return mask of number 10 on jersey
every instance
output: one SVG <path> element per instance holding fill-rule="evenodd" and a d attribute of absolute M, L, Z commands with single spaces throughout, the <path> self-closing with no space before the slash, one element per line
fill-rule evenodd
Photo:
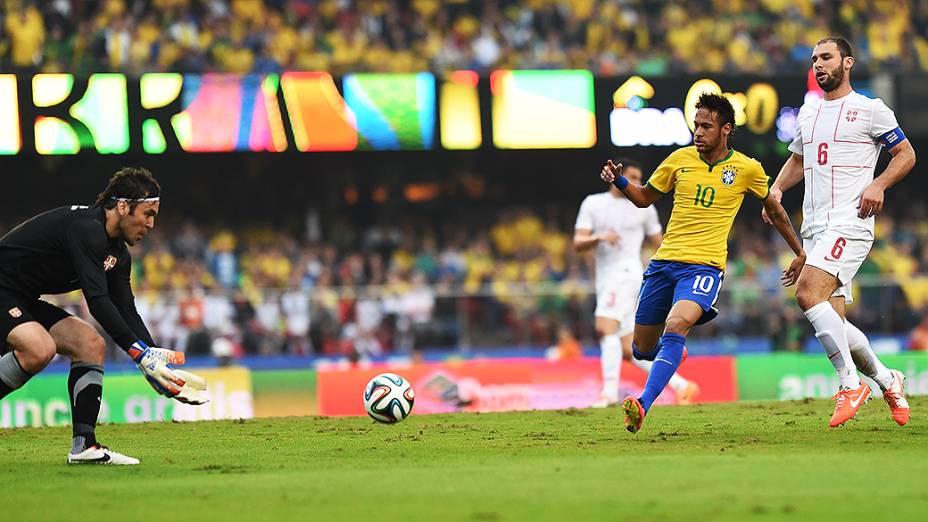
<path fill-rule="evenodd" d="M 694 206 L 701 206 L 705 208 L 711 207 L 714 201 L 716 191 L 714 187 L 710 186 L 703 187 L 701 184 L 697 184 L 697 190 L 694 199 Z"/>

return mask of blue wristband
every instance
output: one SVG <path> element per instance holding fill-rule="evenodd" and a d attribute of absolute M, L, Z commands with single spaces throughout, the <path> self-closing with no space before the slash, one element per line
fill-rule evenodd
<path fill-rule="evenodd" d="M 143 355 L 150 347 L 144 342 L 140 340 L 135 341 L 128 351 L 129 355 L 137 362 L 140 360 Z"/>
<path fill-rule="evenodd" d="M 613 183 L 619 190 L 623 190 L 627 187 L 629 183 L 627 179 L 622 175 L 618 175 L 620 176 L 617 176 Z"/>

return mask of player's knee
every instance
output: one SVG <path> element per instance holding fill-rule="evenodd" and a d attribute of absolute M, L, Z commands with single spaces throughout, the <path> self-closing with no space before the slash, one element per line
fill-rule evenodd
<path fill-rule="evenodd" d="M 797 282 L 796 289 L 796 295 L 797 303 L 803 311 L 807 310 L 820 303 L 828 300 L 834 289 L 829 289 L 822 283 L 811 277 L 802 277 L 807 274 L 804 272 Z"/>
<path fill-rule="evenodd" d="M 44 330 L 40 333 L 36 332 L 31 332 L 13 336 L 12 334 L 9 344 L 13 349 L 16 355 L 18 361 L 24 371 L 34 374 L 42 370 L 54 359 L 56 352 L 56 345 L 52 338 Z"/>
<path fill-rule="evenodd" d="M 95 328 L 81 320 L 71 317 L 53 327 L 51 333 L 57 344 L 58 352 L 68 357 L 74 362 L 80 362 L 96 364 L 103 364 L 106 344 L 103 338 Z"/>
<path fill-rule="evenodd" d="M 632 360 L 633 356 L 632 346 L 625 343 L 623 343 L 622 350 L 622 356 L 624 360 Z"/>
<path fill-rule="evenodd" d="M 597 317 L 594 325 L 594 329 L 598 339 L 603 339 L 604 337 L 618 333 L 620 328 L 620 322 L 603 318 Z"/>
<path fill-rule="evenodd" d="M 796 297 L 798 306 L 804 311 L 814 306 L 814 304 L 808 295 L 797 292 Z"/>
<path fill-rule="evenodd" d="M 636 345 L 633 344 L 631 351 L 631 358 L 641 361 L 653 361 L 657 354 L 656 344 L 647 349 L 641 349 Z"/>
<path fill-rule="evenodd" d="M 824 300 L 813 289 L 810 285 L 801 284 L 797 286 L 796 295 L 797 303 L 803 311 L 807 310 Z"/>
<path fill-rule="evenodd" d="M 103 363 L 106 346 L 104 339 L 99 334 L 94 331 L 88 335 L 86 335 L 80 345 L 80 348 L 76 351 L 80 361 L 99 364 Z"/>
<path fill-rule="evenodd" d="M 665 333 L 671 333 L 686 336 L 693 325 L 689 320 L 680 316 L 672 316 L 667 319 L 665 326 Z"/>
<path fill-rule="evenodd" d="M 37 345 L 34 354 L 34 364 L 37 366 L 35 370 L 26 370 L 29 371 L 35 372 L 45 368 L 54 358 L 56 354 L 56 347 L 54 341 L 50 339 L 44 340 Z"/>
<path fill-rule="evenodd" d="M 641 353 L 649 353 L 655 350 L 657 343 L 657 339 L 644 339 L 643 336 L 635 335 L 633 338 L 632 353 L 636 352 Z"/>

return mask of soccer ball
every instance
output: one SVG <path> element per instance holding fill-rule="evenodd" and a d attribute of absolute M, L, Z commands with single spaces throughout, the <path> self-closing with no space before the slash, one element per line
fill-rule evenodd
<path fill-rule="evenodd" d="M 382 373 L 371 379 L 365 388 L 363 395 L 364 406 L 367 413 L 378 422 L 387 423 L 396 423 L 407 417 L 412 411 L 415 394 L 410 382 L 398 375 L 391 373 Z"/>

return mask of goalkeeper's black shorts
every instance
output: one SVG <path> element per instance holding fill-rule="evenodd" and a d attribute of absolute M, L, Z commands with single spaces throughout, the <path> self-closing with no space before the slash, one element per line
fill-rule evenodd
<path fill-rule="evenodd" d="M 42 325 L 46 330 L 50 330 L 57 323 L 72 315 L 60 308 L 40 299 L 24 297 L 17 293 L 4 288 L 0 288 L 0 355 L 8 350 L 7 339 L 11 331 L 19 325 L 34 321 Z"/>

